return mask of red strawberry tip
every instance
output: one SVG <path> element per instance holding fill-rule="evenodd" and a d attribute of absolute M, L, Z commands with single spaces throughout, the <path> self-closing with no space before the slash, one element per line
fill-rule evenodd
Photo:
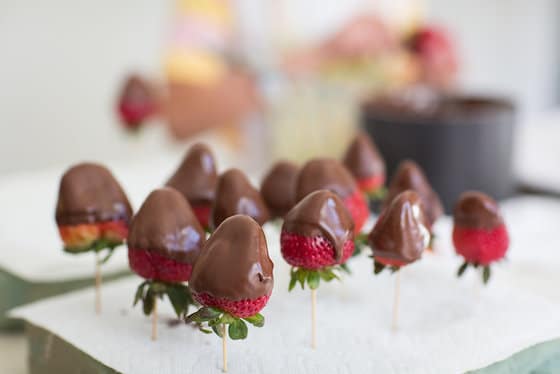
<path fill-rule="evenodd" d="M 152 313 L 157 299 L 163 300 L 164 294 L 168 297 L 178 318 L 181 318 L 188 313 L 189 305 L 198 306 L 198 305 L 193 298 L 188 287 L 181 283 L 173 283 L 150 280 L 146 280 L 139 285 L 135 294 L 133 305 L 134 307 L 140 301 L 142 301 L 144 315 L 148 316 Z"/>
<path fill-rule="evenodd" d="M 233 315 L 219 308 L 204 306 L 197 311 L 185 317 L 185 323 L 196 323 L 200 331 L 209 334 L 213 332 L 221 338 L 222 338 L 227 329 L 228 336 L 233 340 L 241 340 L 246 338 L 248 334 L 248 330 L 247 323 L 259 328 L 264 326 L 265 320 L 264 316 L 257 312 L 251 316 L 239 317 Z"/>

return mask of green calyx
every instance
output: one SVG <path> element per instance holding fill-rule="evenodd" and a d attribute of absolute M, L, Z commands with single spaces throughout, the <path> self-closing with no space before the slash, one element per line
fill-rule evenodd
<path fill-rule="evenodd" d="M 359 256 L 368 246 L 368 235 L 365 233 L 360 233 L 355 236 L 354 240 L 355 248 L 353 253 L 352 256 L 353 257 Z"/>
<path fill-rule="evenodd" d="M 100 253 L 107 250 L 105 256 L 98 261 L 100 265 L 106 263 L 110 259 L 113 254 L 115 249 L 124 243 L 121 241 L 110 241 L 106 239 L 99 239 L 86 246 L 80 247 L 64 247 L 63 250 L 70 254 L 79 254 L 83 253 L 90 252 Z"/>
<path fill-rule="evenodd" d="M 387 268 L 393 273 L 397 272 L 400 268 L 401 267 L 395 266 L 388 266 L 381 263 L 375 260 L 374 261 L 374 274 L 376 275 L 380 273 L 385 269 Z"/>
<path fill-rule="evenodd" d="M 490 265 L 484 265 L 484 266 L 477 263 L 471 263 L 467 261 L 465 261 L 459 268 L 457 272 L 457 277 L 461 277 L 469 266 L 473 267 L 473 268 L 477 269 L 480 267 L 482 270 L 481 274 L 483 283 L 484 284 L 486 285 L 490 279 L 491 275 L 491 269 Z"/>
<path fill-rule="evenodd" d="M 134 298 L 133 307 L 140 301 L 142 301 L 144 314 L 149 316 L 152 312 L 157 298 L 162 300 L 165 294 L 170 301 L 178 318 L 179 318 L 188 313 L 189 305 L 197 305 L 193 299 L 187 286 L 180 283 L 169 283 L 151 280 L 147 280 L 142 283 L 138 287 Z"/>
<path fill-rule="evenodd" d="M 367 198 L 371 201 L 380 201 L 384 199 L 387 193 L 387 189 L 385 186 L 381 186 L 373 191 L 367 193 Z"/>
<path fill-rule="evenodd" d="M 198 324 L 200 331 L 209 334 L 213 332 L 220 337 L 223 337 L 226 330 L 229 337 L 233 340 L 241 340 L 246 338 L 248 334 L 248 330 L 247 323 L 259 328 L 264 326 L 265 318 L 259 313 L 249 317 L 243 318 L 236 317 L 219 309 L 210 307 L 203 307 L 194 313 L 186 317 L 185 321 Z"/>
<path fill-rule="evenodd" d="M 289 292 L 299 283 L 304 290 L 306 284 L 311 289 L 318 289 L 321 280 L 328 282 L 332 281 L 334 279 L 341 280 L 337 272 L 342 272 L 351 273 L 346 264 L 345 264 L 317 269 L 308 269 L 293 267 L 291 268 L 290 275 Z"/>

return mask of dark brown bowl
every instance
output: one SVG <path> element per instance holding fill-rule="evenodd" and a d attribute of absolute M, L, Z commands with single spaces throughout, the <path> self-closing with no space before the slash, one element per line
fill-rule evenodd
<path fill-rule="evenodd" d="M 408 158 L 415 160 L 423 167 L 433 187 L 439 194 L 447 212 L 451 211 L 459 195 L 466 190 L 480 190 L 499 200 L 510 196 L 513 191 L 512 162 L 513 138 L 515 123 L 515 106 L 510 100 L 496 97 L 448 95 L 438 95 L 423 103 L 422 107 L 410 108 L 406 102 L 388 103 L 387 99 L 371 101 L 363 105 L 361 122 L 366 131 L 373 137 L 387 163 L 387 170 L 389 179 L 400 161 Z"/>

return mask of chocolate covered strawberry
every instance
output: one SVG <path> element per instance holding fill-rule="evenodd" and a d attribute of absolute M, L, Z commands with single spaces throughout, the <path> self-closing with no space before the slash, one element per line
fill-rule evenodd
<path fill-rule="evenodd" d="M 118 113 L 122 123 L 128 129 L 135 130 L 144 122 L 156 113 L 156 102 L 155 95 L 152 88 L 139 76 L 133 75 L 128 77 L 123 87 L 119 98 L 118 107 Z"/>
<path fill-rule="evenodd" d="M 188 316 L 187 320 L 202 324 L 206 323 L 218 335 L 225 338 L 226 326 L 228 334 L 231 339 L 244 339 L 247 335 L 247 322 L 258 327 L 264 326 L 264 317 L 259 313 L 269 300 L 273 286 L 273 264 L 268 254 L 265 236 L 259 224 L 249 216 L 243 215 L 234 215 L 224 220 L 212 234 L 206 243 L 194 267 L 189 286 L 193 296 L 204 307 L 195 313 Z M 209 332 L 202 328 L 203 332 Z"/>
<path fill-rule="evenodd" d="M 282 218 L 296 203 L 294 194 L 295 184 L 299 169 L 297 165 L 291 162 L 285 161 L 279 161 L 270 169 L 263 179 L 260 190 L 262 197 L 266 204 L 272 217 L 277 217 Z"/>
<path fill-rule="evenodd" d="M 388 266 L 395 271 L 421 258 L 423 251 L 428 248 L 431 238 L 428 219 L 424 211 L 423 203 L 418 193 L 410 189 L 399 194 L 382 213 L 368 237 L 369 244 L 373 252 L 375 273 L 378 273 Z"/>
<path fill-rule="evenodd" d="M 96 255 L 95 270 L 95 309 L 98 315 L 101 311 L 101 265 L 109 259 L 115 248 L 123 243 L 128 234 L 129 223 L 132 215 L 132 209 L 124 191 L 108 169 L 100 165 L 91 163 L 81 163 L 70 168 L 62 177 L 60 182 L 58 198 L 56 209 L 56 219 L 60 236 L 64 243 L 64 251 L 74 254 L 92 251 Z M 99 253 L 106 250 L 108 252 L 104 259 L 99 259 Z"/>
<path fill-rule="evenodd" d="M 367 203 L 362 192 L 358 187 L 353 177 L 343 164 L 336 160 L 332 159 L 314 159 L 307 162 L 300 171 L 297 178 L 295 190 L 296 192 L 296 200 L 299 201 L 312 192 L 324 189 L 329 190 L 339 196 L 354 221 L 354 227 L 356 234 L 360 231 L 369 215 Z"/>
<path fill-rule="evenodd" d="M 320 190 L 311 193 L 305 197 L 288 212 L 284 219 L 280 240 L 282 257 L 293 267 L 291 272 L 290 291 L 299 281 L 303 289 L 306 282 L 311 289 L 317 288 L 321 279 L 329 281 L 337 277 L 334 271 L 347 261 L 354 251 L 354 223 L 352 219 L 339 196 L 329 190 Z"/>
<path fill-rule="evenodd" d="M 230 169 L 222 174 L 218 179 L 216 191 L 216 196 L 212 208 L 210 223 L 210 227 L 214 229 L 220 225 L 226 218 L 238 214 L 248 215 L 261 225 L 268 221 L 270 217 L 265 203 L 259 191 L 253 187 L 248 179 L 243 172 L 238 169 Z"/>
<path fill-rule="evenodd" d="M 134 304 L 142 299 L 144 312 L 147 316 L 153 312 L 157 301 L 167 294 L 178 316 L 186 312 L 193 302 L 187 287 L 182 284 L 190 279 L 193 265 L 198 257 L 205 240 L 205 233 L 195 216 L 189 204 L 179 192 L 171 188 L 166 187 L 151 192 L 132 221 L 128 238 L 128 256 L 131 269 L 146 280 L 139 287 L 136 293 Z"/>
<path fill-rule="evenodd" d="M 101 165 L 90 163 L 83 163 L 74 166 L 67 171 L 61 179 L 56 210 L 56 220 L 60 235 L 64 243 L 64 251 L 71 253 L 78 253 L 90 251 L 98 252 L 107 249 L 111 250 L 123 243 L 128 233 L 128 227 L 132 214 L 131 206 L 123 190 L 110 171 Z"/>
<path fill-rule="evenodd" d="M 457 272 L 460 277 L 469 265 L 476 268 L 481 267 L 484 284 L 488 282 L 491 273 L 490 268 L 491 264 L 504 258 L 509 245 L 509 236 L 504 222 L 496 202 L 486 194 L 476 191 L 469 191 L 461 195 L 454 209 L 453 242 L 457 253 L 466 260 Z"/>
<path fill-rule="evenodd" d="M 172 187 L 181 192 L 190 204 L 195 214 L 203 228 L 208 230 L 212 204 L 214 200 L 216 187 L 218 178 L 215 158 L 212 152 L 208 146 L 202 143 L 197 143 L 190 148 L 180 166 L 166 184 L 167 186 Z"/>
<path fill-rule="evenodd" d="M 385 163 L 375 145 L 369 136 L 363 132 L 359 132 L 347 149 L 343 159 L 344 164 L 354 177 L 360 189 L 370 197 L 375 200 L 382 198 L 386 191 L 384 187 L 385 181 Z"/>
<path fill-rule="evenodd" d="M 431 187 L 422 169 L 418 164 L 411 160 L 404 160 L 399 165 L 389 185 L 387 194 L 384 200 L 382 208 L 387 208 L 397 195 L 406 190 L 414 190 L 421 198 L 424 210 L 428 219 L 428 229 L 431 230 L 434 223 L 443 213 L 443 207 L 438 195 Z"/>

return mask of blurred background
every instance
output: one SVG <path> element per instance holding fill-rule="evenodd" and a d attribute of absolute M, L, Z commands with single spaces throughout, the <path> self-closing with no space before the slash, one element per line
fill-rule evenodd
<path fill-rule="evenodd" d="M 0 140 L 0 174 L 27 171 L 84 160 L 142 162 L 163 152 L 182 153 L 189 141 L 205 135 L 246 158 L 247 168 L 260 171 L 272 158 L 285 157 L 300 160 L 319 154 L 340 155 L 359 123 L 359 102 L 379 91 L 418 83 L 443 90 L 454 89 L 510 97 L 516 104 L 520 129 L 558 121 L 554 113 L 560 102 L 560 3 L 553 0 L 522 1 L 442 0 L 280 0 L 276 1 L 232 0 L 153 1 L 135 0 L 85 2 L 62 0 L 46 2 L 1 0 L 0 25 L 1 62 L 0 67 L 0 113 L 2 133 Z M 137 74 L 136 87 L 124 86 L 131 74 Z M 516 155 L 534 152 L 525 145 Z M 551 137 L 532 133 L 526 137 L 547 139 Z M 525 137 L 522 129 L 516 135 Z"/>

